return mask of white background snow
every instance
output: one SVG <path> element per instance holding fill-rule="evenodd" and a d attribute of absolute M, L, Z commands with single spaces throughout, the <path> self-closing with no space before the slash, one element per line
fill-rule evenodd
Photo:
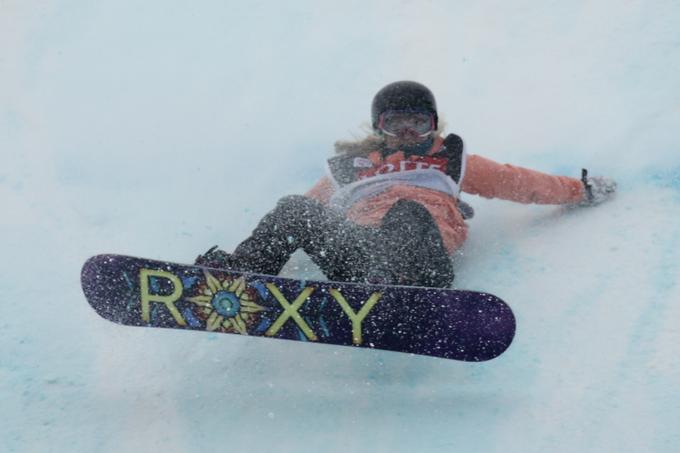
<path fill-rule="evenodd" d="M 0 13 L 0 452 L 261 451 L 680 452 L 680 45 L 680 4 L 673 1 L 300 1 L 296 2 L 1 0 Z M 516 341 L 503 356 L 487 363 L 472 364 L 385 352 L 176 331 L 122 327 L 100 319 L 86 303 L 79 286 L 80 265 L 91 255 L 108 251 L 187 263 L 214 243 L 231 250 L 282 195 L 303 192 L 320 177 L 335 140 L 363 136 L 372 95 L 385 84 L 400 79 L 420 80 L 434 90 L 447 131 L 461 134 L 470 153 L 551 173 L 579 176 L 581 167 L 619 181 L 618 198 L 598 208 L 573 211 L 466 197 L 476 210 L 468 242 L 456 259 L 458 288 L 485 290 L 504 298 L 519 319 Z M 301 256 L 287 271 L 315 275 Z"/>

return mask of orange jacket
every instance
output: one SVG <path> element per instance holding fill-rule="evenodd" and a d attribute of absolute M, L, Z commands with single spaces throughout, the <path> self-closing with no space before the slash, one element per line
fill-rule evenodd
<path fill-rule="evenodd" d="M 553 176 L 536 171 L 507 164 L 501 164 L 477 155 L 467 155 L 465 170 L 460 186 L 461 191 L 487 198 L 496 198 L 523 203 L 552 204 L 569 204 L 581 201 L 584 196 L 583 184 L 579 179 L 561 176 Z M 386 212 L 400 199 L 414 200 L 425 206 L 432 215 L 440 230 L 445 246 L 450 253 L 461 246 L 466 239 L 468 227 L 457 208 L 457 199 L 449 194 L 432 189 L 403 184 L 393 186 L 378 194 L 359 200 L 350 207 L 346 214 L 348 219 L 363 225 L 379 225 Z M 327 175 L 307 192 L 306 196 L 316 199 L 327 205 L 336 189 L 331 179 Z M 389 155 L 383 159 L 380 152 L 370 153 L 368 158 L 374 162 L 399 164 L 404 158 L 404 154 L 399 152 Z M 428 154 L 434 154 L 441 146 L 443 140 L 439 137 Z"/>

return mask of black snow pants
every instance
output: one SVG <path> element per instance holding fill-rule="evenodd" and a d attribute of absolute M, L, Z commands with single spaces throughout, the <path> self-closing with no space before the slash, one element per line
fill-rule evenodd
<path fill-rule="evenodd" d="M 389 210 L 378 227 L 362 226 L 348 220 L 341 213 L 327 207 L 315 200 L 304 196 L 288 196 L 281 199 L 275 208 L 264 217 L 248 238 L 238 245 L 231 257 L 236 269 L 253 272 L 277 275 L 294 252 L 299 249 L 304 250 L 329 280 L 338 281 L 382 283 L 435 287 L 450 287 L 454 277 L 452 264 L 435 221 L 425 207 L 411 200 L 400 200 Z"/>

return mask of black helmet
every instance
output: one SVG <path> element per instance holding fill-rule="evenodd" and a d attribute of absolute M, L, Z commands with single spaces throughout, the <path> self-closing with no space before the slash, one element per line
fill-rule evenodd
<path fill-rule="evenodd" d="M 372 124 L 374 129 L 377 129 L 380 115 L 387 111 L 392 110 L 427 112 L 433 114 L 435 130 L 438 126 L 438 118 L 435 98 L 430 90 L 422 84 L 411 81 L 397 81 L 389 84 L 382 88 L 374 97 L 372 103 Z"/>

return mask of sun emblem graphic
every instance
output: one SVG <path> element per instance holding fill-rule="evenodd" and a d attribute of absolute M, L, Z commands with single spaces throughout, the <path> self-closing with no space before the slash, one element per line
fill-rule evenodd
<path fill-rule="evenodd" d="M 200 295 L 188 298 L 187 300 L 199 306 L 200 310 L 199 314 L 206 321 L 207 331 L 219 331 L 236 333 L 247 335 L 247 329 L 255 320 L 257 313 L 266 310 L 255 302 L 257 294 L 255 290 L 247 287 L 245 280 L 241 277 L 237 278 L 227 278 L 221 281 L 208 272 L 204 271 L 206 284 L 199 287 Z"/>

